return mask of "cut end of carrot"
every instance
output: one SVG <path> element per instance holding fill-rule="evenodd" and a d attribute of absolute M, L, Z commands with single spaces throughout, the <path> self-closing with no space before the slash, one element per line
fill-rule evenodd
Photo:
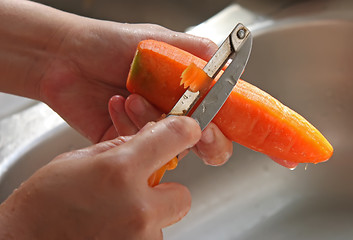
<path fill-rule="evenodd" d="M 212 81 L 212 77 L 211 79 L 202 69 L 198 67 L 193 63 L 191 63 L 183 72 L 181 76 L 181 80 L 180 85 L 184 85 L 184 88 L 189 88 L 190 91 L 195 92 L 200 91 L 204 91 L 208 89 Z"/>

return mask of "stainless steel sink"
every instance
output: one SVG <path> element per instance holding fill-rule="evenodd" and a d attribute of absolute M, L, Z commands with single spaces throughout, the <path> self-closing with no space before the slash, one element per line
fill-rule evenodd
<path fill-rule="evenodd" d="M 339 240 L 353 239 L 353 143 L 351 139 L 353 131 L 353 43 L 353 10 L 345 5 L 335 5 L 339 8 L 320 8 L 321 3 L 315 2 L 319 5 L 312 4 L 310 8 L 304 8 L 302 4 L 279 12 L 270 19 L 264 19 L 268 24 L 259 25 L 258 19 L 249 25 L 254 34 L 254 47 L 246 72 L 242 78 L 260 87 L 303 115 L 323 133 L 333 145 L 335 152 L 328 162 L 316 165 L 299 165 L 296 170 L 291 171 L 275 164 L 265 156 L 236 144 L 234 154 L 227 164 L 221 167 L 204 166 L 198 158 L 191 154 L 181 161 L 177 169 L 168 173 L 163 181 L 177 181 L 189 187 L 193 198 L 191 211 L 182 221 L 164 230 L 166 239 L 222 239 L 226 240 L 283 239 L 331 239 Z M 51 130 L 22 148 L 20 152 L 8 158 L 6 169 L 0 169 L 2 173 L 0 180 L 0 199 L 5 199 L 8 194 L 34 171 L 58 154 L 62 152 L 88 145 L 88 142 L 65 124 L 60 122 Z"/>
<path fill-rule="evenodd" d="M 270 27 L 262 29 L 255 33 L 253 53 L 243 78 L 265 90 L 303 115 L 322 131 L 333 145 L 335 150 L 332 159 L 325 163 L 316 165 L 300 166 L 293 172 L 277 166 L 264 156 L 236 145 L 234 155 L 225 166 L 217 168 L 204 166 L 192 157 L 183 161 L 177 170 L 169 174 L 168 179 L 182 182 L 189 187 L 193 195 L 193 205 L 190 213 L 183 221 L 167 230 L 169 239 L 273 239 L 353 239 L 353 174 L 353 147 L 351 139 L 353 131 L 353 67 L 353 46 L 351 42 L 353 35 L 353 22 L 342 20 L 308 20 L 302 21 L 278 22 Z"/>
<path fill-rule="evenodd" d="M 166 1 L 158 0 L 131 0 L 127 1 L 121 0 L 33 0 L 65 11 L 66 11 L 89 17 L 120 22 L 137 23 L 155 23 L 177 31 L 185 31 L 186 28 L 204 21 L 233 2 L 233 0 L 201 0 L 192 1 L 184 0 L 170 0 Z"/>

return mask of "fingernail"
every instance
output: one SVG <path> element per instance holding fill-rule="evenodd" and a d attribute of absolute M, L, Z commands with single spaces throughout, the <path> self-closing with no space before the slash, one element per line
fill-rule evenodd
<path fill-rule="evenodd" d="M 144 114 L 146 109 L 146 105 L 143 99 L 142 99 L 138 97 L 136 98 L 135 98 L 131 101 L 129 105 L 129 109 L 135 114 L 138 115 L 142 115 Z"/>
<path fill-rule="evenodd" d="M 124 105 L 125 99 L 121 96 L 116 95 L 118 96 L 113 96 L 110 100 L 110 104 L 112 108 L 115 112 L 119 113 L 123 111 L 124 111 Z"/>
<path fill-rule="evenodd" d="M 200 141 L 204 142 L 202 143 L 210 144 L 214 142 L 214 132 L 212 128 L 210 127 L 206 128 L 202 133 L 202 135 Z"/>

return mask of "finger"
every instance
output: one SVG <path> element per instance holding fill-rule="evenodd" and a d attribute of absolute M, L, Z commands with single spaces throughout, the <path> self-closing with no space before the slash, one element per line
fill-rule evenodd
<path fill-rule="evenodd" d="M 184 150 L 190 148 L 199 141 L 201 134 L 200 128 L 196 121 L 188 117 L 170 117 L 153 124 L 151 122 L 131 140 L 124 145 L 124 148 L 120 148 L 120 152 L 114 154 L 118 154 L 126 159 L 133 159 L 134 163 L 129 164 L 132 166 L 140 166 L 135 174 L 140 174 L 147 178 L 154 172 L 168 162 L 174 157 Z"/>
<path fill-rule="evenodd" d="M 119 136 L 127 136 L 136 134 L 138 132 L 138 128 L 135 125 L 130 119 L 126 112 L 125 111 L 125 100 L 122 96 L 116 95 L 111 98 L 109 102 L 109 112 L 115 128 Z"/>
<path fill-rule="evenodd" d="M 223 134 L 219 129 L 214 123 L 210 123 L 202 133 L 202 136 L 200 140 L 194 148 L 195 152 L 205 163 L 209 165 L 218 166 L 223 164 L 228 161 L 232 154 L 233 150 L 233 146 L 231 141 L 223 135 Z"/>
<path fill-rule="evenodd" d="M 205 38 L 203 38 L 189 34 L 186 33 L 174 32 L 172 36 L 169 40 L 169 43 L 188 52 L 205 60 L 208 61 L 218 48 L 216 44 L 209 39 Z"/>
<path fill-rule="evenodd" d="M 127 142 L 133 138 L 133 136 L 121 136 L 112 140 L 101 142 L 97 144 L 92 145 L 88 147 L 76 150 L 61 154 L 54 159 L 53 161 L 61 160 L 66 159 L 70 159 L 75 158 L 75 159 L 87 157 L 94 156 L 100 153 L 104 152 L 121 145 Z"/>
<path fill-rule="evenodd" d="M 153 188 L 154 200 L 153 204 L 155 205 L 154 209 L 157 216 L 157 219 L 161 222 L 157 223 L 163 228 L 173 224 L 179 221 L 187 214 L 190 209 L 191 205 L 191 195 L 187 187 L 177 183 L 164 183 L 160 184 Z"/>
<path fill-rule="evenodd" d="M 209 39 L 200 37 L 193 35 L 185 33 L 173 31 L 158 25 L 150 24 L 138 24 L 134 25 L 130 25 L 131 28 L 142 29 L 144 31 L 138 31 L 142 34 L 139 37 L 139 41 L 142 39 L 154 39 L 160 41 L 162 41 L 175 46 L 193 54 L 207 61 L 208 61 L 218 48 L 216 44 Z M 134 36 L 139 36 L 136 33 Z"/>
<path fill-rule="evenodd" d="M 111 140 L 118 137 L 119 136 L 114 125 L 111 125 L 104 134 L 98 142 L 101 142 Z"/>
<path fill-rule="evenodd" d="M 141 96 L 136 94 L 132 94 L 126 99 L 125 108 L 127 114 L 130 118 L 133 123 L 140 129 L 147 123 L 153 121 L 159 120 L 162 114 L 162 113 L 153 106 Z"/>

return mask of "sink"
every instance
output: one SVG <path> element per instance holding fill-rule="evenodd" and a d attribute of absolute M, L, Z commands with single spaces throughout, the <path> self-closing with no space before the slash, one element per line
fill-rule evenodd
<path fill-rule="evenodd" d="M 182 0 L 167 0 L 169 1 L 151 0 L 147 1 L 143 0 L 124 1 L 108 0 L 34 0 L 34 1 L 66 11 L 75 13 L 81 15 L 99 19 L 109 20 L 121 22 L 136 23 L 154 23 L 178 31 L 185 31 L 185 29 L 191 26 L 196 25 L 204 21 L 233 2 L 233 0 L 219 0 L 215 1 L 211 0 L 198 0 L 194 1 Z"/>
<path fill-rule="evenodd" d="M 335 152 L 329 161 L 320 164 L 300 165 L 292 171 L 275 164 L 265 156 L 234 143 L 234 153 L 228 163 L 220 167 L 206 166 L 192 153 L 182 160 L 176 170 L 167 173 L 163 181 L 176 181 L 185 185 L 190 189 L 193 199 L 191 211 L 183 220 L 163 230 L 167 240 L 190 239 L 254 240 L 297 239 L 336 239 L 353 239 L 353 173 L 353 144 L 351 137 L 353 130 L 353 66 L 353 21 L 352 10 L 329 11 L 325 8 L 315 8 L 317 12 L 306 15 L 301 14 L 304 9 L 299 7 L 288 13 L 278 14 L 261 27 L 255 24 L 248 27 L 253 30 L 254 38 L 253 50 L 246 70 L 242 78 L 266 91 L 305 117 L 324 134 L 334 147 Z M 63 122 L 8 157 L 8 162 L 0 177 L 0 200 L 3 201 L 17 186 L 37 169 L 57 155 L 63 152 L 89 145 L 85 139 Z"/>
<path fill-rule="evenodd" d="M 344 20 L 309 20 L 303 21 L 284 21 L 254 32 L 254 41 L 252 54 L 245 72 L 242 78 L 267 91 L 287 105 L 300 113 L 316 126 L 331 142 L 335 150 L 333 156 L 328 162 L 315 165 L 300 165 L 293 171 L 277 166 L 264 156 L 235 144 L 235 153 L 226 165 L 217 168 L 202 165 L 194 156 L 184 160 L 176 170 L 168 174 L 167 180 L 178 181 L 188 186 L 193 196 L 193 204 L 189 216 L 166 231 L 168 239 L 259 239 L 263 240 L 284 239 L 353 239 L 353 191 L 352 187 L 353 149 L 351 138 L 353 131 L 353 71 L 352 67 L 353 57 L 353 46 L 350 41 L 353 36 L 353 22 Z"/>

